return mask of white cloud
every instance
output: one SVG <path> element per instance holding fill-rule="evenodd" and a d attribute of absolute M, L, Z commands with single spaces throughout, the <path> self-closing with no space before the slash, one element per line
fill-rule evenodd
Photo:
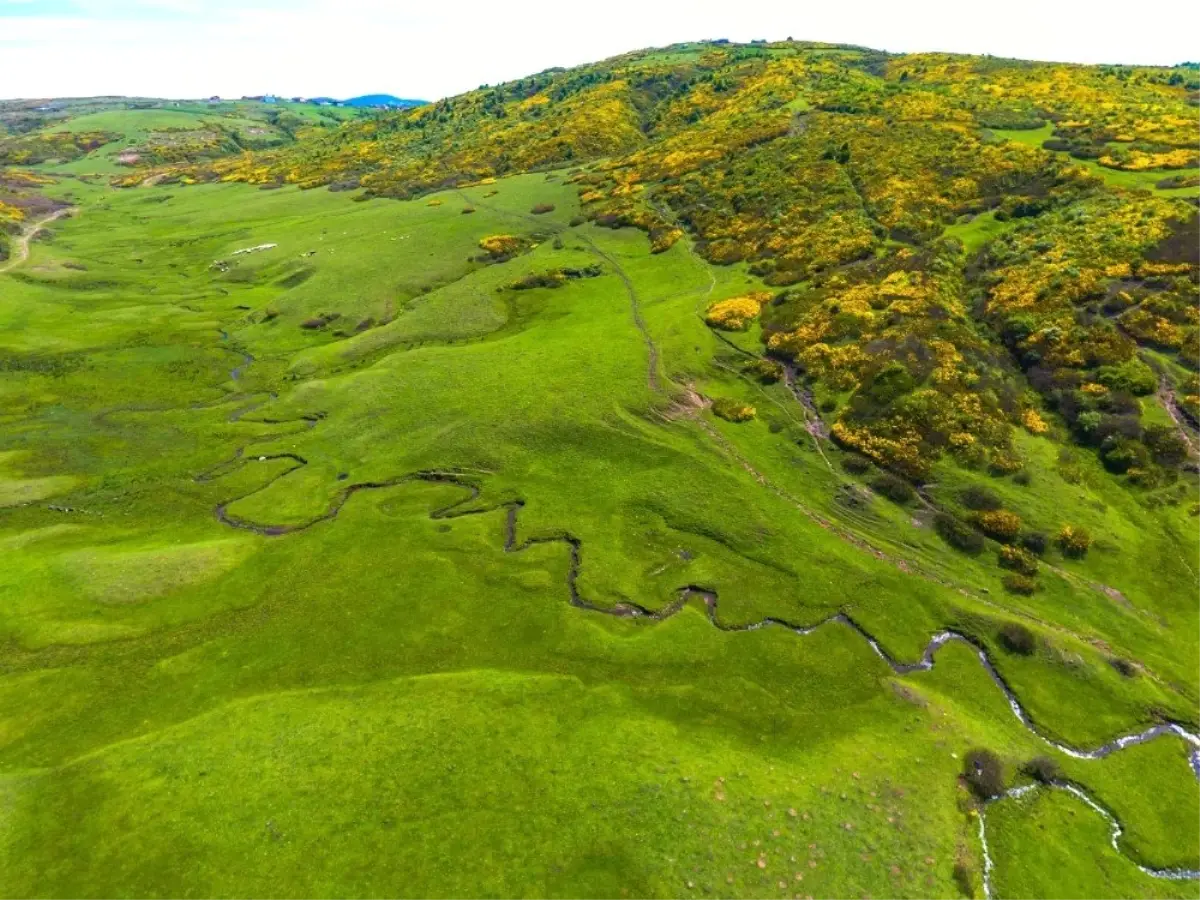
<path fill-rule="evenodd" d="M 113 94 L 179 97 L 262 93 L 347 95 L 378 91 L 432 98 L 525 75 L 555 65 L 569 66 L 643 47 L 705 37 L 810 39 L 852 43 L 895 51 L 942 50 L 1067 61 L 1171 64 L 1195 56 L 1192 38 L 1200 22 L 1195 3 L 1166 0 L 1150 18 L 1108 15 L 1095 3 L 1020 0 L 975 7 L 957 0 L 801 4 L 791 0 L 694 0 L 690 4 L 615 0 L 588 7 L 541 0 L 512 4 L 472 1 L 415 5 L 378 0 L 249 0 L 240 4 L 227 0 L 76 0 L 65 14 L 50 0 L 0 0 L 0 88 L 6 95 L 32 97 Z"/>

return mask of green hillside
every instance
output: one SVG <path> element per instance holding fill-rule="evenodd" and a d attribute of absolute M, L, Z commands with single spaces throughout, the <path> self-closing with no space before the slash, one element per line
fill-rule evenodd
<path fill-rule="evenodd" d="M 1196 897 L 1200 891 L 1200 609 L 1196 606 L 1198 387 L 1195 71 L 1067 66 L 793 43 L 687 44 L 539 74 L 410 110 L 299 125 L 265 103 L 217 109 L 96 99 L 59 112 L 0 109 L 0 361 L 4 424 L 0 458 L 0 895 L 115 896 Z"/>

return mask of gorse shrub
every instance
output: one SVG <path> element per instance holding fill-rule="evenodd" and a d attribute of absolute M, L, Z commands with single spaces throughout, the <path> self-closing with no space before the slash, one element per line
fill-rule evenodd
<path fill-rule="evenodd" d="M 480 248 L 485 251 L 486 256 L 495 261 L 503 261 L 519 253 L 526 246 L 526 242 L 523 238 L 513 235 L 503 234 L 485 236 L 479 242 Z"/>
<path fill-rule="evenodd" d="M 776 383 L 784 377 L 785 371 L 783 366 L 774 360 L 764 359 L 758 359 L 746 364 L 742 370 L 752 377 L 765 384 Z"/>
<path fill-rule="evenodd" d="M 1081 558 L 1086 555 L 1091 545 L 1091 538 L 1087 530 L 1081 527 L 1067 524 L 1062 527 L 1057 536 L 1057 541 L 1064 555 L 1071 558 Z"/>
<path fill-rule="evenodd" d="M 975 524 L 987 535 L 998 541 L 1006 543 L 1013 541 L 1019 533 L 1022 524 L 1019 515 L 1007 510 L 999 509 L 977 513 L 974 518 Z"/>
<path fill-rule="evenodd" d="M 1037 590 L 1037 582 L 1033 579 L 1027 576 L 1017 573 L 1010 573 L 1001 580 L 1004 587 L 1008 592 L 1019 595 L 1028 596 L 1034 594 Z"/>
<path fill-rule="evenodd" d="M 740 423 L 754 419 L 757 411 L 753 407 L 728 398 L 719 398 L 713 401 L 712 410 L 717 416 L 731 422 Z"/>
<path fill-rule="evenodd" d="M 707 310 L 705 320 L 712 327 L 728 331 L 742 331 L 747 329 L 752 321 L 758 317 L 763 304 L 771 295 L 759 293 L 736 297 L 714 303 Z"/>
<path fill-rule="evenodd" d="M 999 548 L 998 561 L 1000 567 L 1028 576 L 1034 576 L 1038 570 L 1038 562 L 1036 557 L 1028 551 L 1014 546 L 1006 545 Z"/>
<path fill-rule="evenodd" d="M 537 215 L 553 212 L 556 208 L 554 204 L 544 203 L 537 203 L 530 209 L 531 213 Z"/>

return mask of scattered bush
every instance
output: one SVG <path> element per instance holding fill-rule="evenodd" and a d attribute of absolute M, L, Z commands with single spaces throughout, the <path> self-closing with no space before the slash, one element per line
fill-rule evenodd
<path fill-rule="evenodd" d="M 1002 583 L 1005 589 L 1011 593 L 1024 596 L 1028 596 L 1034 594 L 1037 589 L 1037 584 L 1035 580 L 1027 576 L 1016 573 L 1011 573 L 1002 578 Z"/>
<path fill-rule="evenodd" d="M 317 330 L 322 328 L 341 317 L 339 313 L 325 313 L 325 314 L 307 319 L 300 323 L 300 328 L 308 330 Z"/>
<path fill-rule="evenodd" d="M 1049 543 L 1049 537 L 1043 532 L 1035 531 L 1024 534 L 1021 538 L 1020 542 L 1022 547 L 1032 553 L 1038 556 L 1044 555 Z"/>
<path fill-rule="evenodd" d="M 520 237 L 507 234 L 488 235 L 479 241 L 480 248 L 485 251 L 485 259 L 500 262 L 511 258 L 524 249 L 526 242 Z"/>
<path fill-rule="evenodd" d="M 566 277 L 558 269 L 544 272 L 531 272 L 512 282 L 508 285 L 511 290 L 528 290 L 538 288 L 557 288 L 566 283 Z"/>
<path fill-rule="evenodd" d="M 1085 557 L 1091 544 L 1091 538 L 1086 529 L 1068 524 L 1062 527 L 1057 536 L 1057 541 L 1064 555 L 1071 558 L 1080 558 Z"/>
<path fill-rule="evenodd" d="M 1032 481 L 1032 477 L 1028 470 L 1022 470 L 1016 473 L 1015 473 L 1012 480 L 1016 484 L 1022 486 L 1028 486 Z"/>
<path fill-rule="evenodd" d="M 1108 660 L 1109 663 L 1118 673 L 1127 678 L 1134 678 L 1138 673 L 1138 667 L 1132 662 L 1126 659 L 1118 657 L 1113 657 Z"/>
<path fill-rule="evenodd" d="M 989 473 L 998 476 L 1008 475 L 1021 472 L 1024 464 L 1020 457 L 1015 454 L 1005 451 L 998 451 L 992 457 L 989 464 Z"/>
<path fill-rule="evenodd" d="M 1063 781 L 1063 775 L 1058 763 L 1052 758 L 1045 756 L 1038 756 L 1025 763 L 1022 767 L 1022 771 L 1036 781 L 1048 785 Z"/>
<path fill-rule="evenodd" d="M 461 214 L 472 214 L 476 211 L 474 207 L 466 206 L 461 209 Z"/>
<path fill-rule="evenodd" d="M 547 214 L 554 211 L 556 207 L 554 204 L 542 203 L 537 203 L 531 209 L 531 213 L 535 215 Z"/>
<path fill-rule="evenodd" d="M 509 284 L 509 288 L 515 290 L 524 290 L 538 288 L 557 288 L 572 280 L 595 277 L 603 274 L 603 269 L 598 263 L 580 268 L 563 268 L 539 272 L 529 273 Z"/>
<path fill-rule="evenodd" d="M 714 414 L 728 421 L 738 423 L 744 422 L 754 419 L 756 415 L 755 408 L 728 398 L 719 398 L 713 401 L 712 408 Z"/>
<path fill-rule="evenodd" d="M 934 516 L 933 523 L 934 528 L 941 537 L 954 548 L 971 555 L 976 555 L 984 549 L 985 543 L 983 537 L 976 531 L 949 514 L 939 512 Z"/>
<path fill-rule="evenodd" d="M 1038 569 L 1037 558 L 1027 550 L 1014 546 L 1006 545 L 999 548 L 998 561 L 1000 567 L 1011 570 L 1023 575 L 1032 576 L 1036 574 Z"/>
<path fill-rule="evenodd" d="M 769 294 L 757 293 L 719 301 L 711 305 L 706 313 L 705 322 L 712 327 L 728 331 L 745 331 L 752 321 L 758 317 L 764 302 L 770 298 Z"/>
<path fill-rule="evenodd" d="M 995 492 L 984 486 L 972 485 L 962 490 L 959 494 L 959 501 L 966 508 L 977 511 L 983 511 L 998 510 L 1003 506 L 1000 498 Z"/>
<path fill-rule="evenodd" d="M 1029 656 L 1035 651 L 1037 643 L 1036 637 L 1032 631 L 1020 623 L 1007 623 L 1000 628 L 997 635 L 1000 644 L 1006 650 L 1011 653 L 1023 656 Z"/>
<path fill-rule="evenodd" d="M 576 215 L 570 219 L 568 223 L 570 227 L 577 227 L 585 223 L 586 219 L 582 216 Z"/>
<path fill-rule="evenodd" d="M 1168 425 L 1152 425 L 1145 429 L 1142 438 L 1156 463 L 1163 466 L 1171 467 L 1180 465 L 1187 459 L 1189 451 L 1188 445 L 1175 429 Z"/>
<path fill-rule="evenodd" d="M 961 895 L 965 897 L 974 897 L 973 879 L 970 867 L 964 862 L 959 861 L 955 865 L 953 871 L 953 876 L 957 887 Z"/>
<path fill-rule="evenodd" d="M 743 371 L 765 384 L 776 383 L 784 377 L 785 371 L 783 366 L 774 360 L 764 359 L 760 359 L 747 363 L 744 367 Z"/>
<path fill-rule="evenodd" d="M 862 475 L 872 469 L 872 464 L 870 460 L 865 457 L 855 453 L 846 453 L 841 460 L 841 467 L 847 472 L 854 475 Z"/>
<path fill-rule="evenodd" d="M 877 493 L 898 504 L 904 504 L 912 501 L 916 495 L 914 488 L 909 482 L 891 473 L 882 473 L 870 482 L 872 489 Z"/>
<path fill-rule="evenodd" d="M 1015 539 L 1019 533 L 1022 524 L 1019 516 L 1009 510 L 997 509 L 978 513 L 974 518 L 975 524 L 986 534 L 996 540 L 1005 543 L 1009 543 Z"/>
<path fill-rule="evenodd" d="M 991 751 L 984 749 L 974 749 L 965 754 L 963 772 L 966 782 L 978 798 L 985 800 L 999 796 L 1005 789 L 1003 765 L 999 757 Z"/>

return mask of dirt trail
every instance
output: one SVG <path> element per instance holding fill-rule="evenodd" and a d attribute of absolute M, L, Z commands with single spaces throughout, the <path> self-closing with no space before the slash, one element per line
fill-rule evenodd
<path fill-rule="evenodd" d="M 66 207 L 31 222 L 25 228 L 22 232 L 13 242 L 9 259 L 0 263 L 0 273 L 9 271 L 27 260 L 29 256 L 29 243 L 36 233 L 47 224 L 64 216 L 74 211 L 73 207 Z"/>
<path fill-rule="evenodd" d="M 1188 415 L 1179 405 L 1176 394 L 1166 376 L 1160 376 L 1157 397 L 1174 423 L 1177 431 L 1188 447 L 1189 455 L 1195 457 L 1198 453 L 1197 444 L 1190 427 L 1192 424 Z"/>
<path fill-rule="evenodd" d="M 505 216 L 536 224 L 540 230 L 546 230 L 558 235 L 569 232 L 583 242 L 592 252 L 611 266 L 614 272 L 622 282 L 630 301 L 632 318 L 646 346 L 648 355 L 648 369 L 647 380 L 648 386 L 654 393 L 662 393 L 662 387 L 659 377 L 659 351 L 649 332 L 641 312 L 641 303 L 632 280 L 612 255 L 602 249 L 583 231 L 569 231 L 567 226 L 529 214 L 524 214 L 504 209 L 480 200 L 473 200 L 460 190 L 455 191 L 466 202 L 489 210 L 501 216 Z"/>

